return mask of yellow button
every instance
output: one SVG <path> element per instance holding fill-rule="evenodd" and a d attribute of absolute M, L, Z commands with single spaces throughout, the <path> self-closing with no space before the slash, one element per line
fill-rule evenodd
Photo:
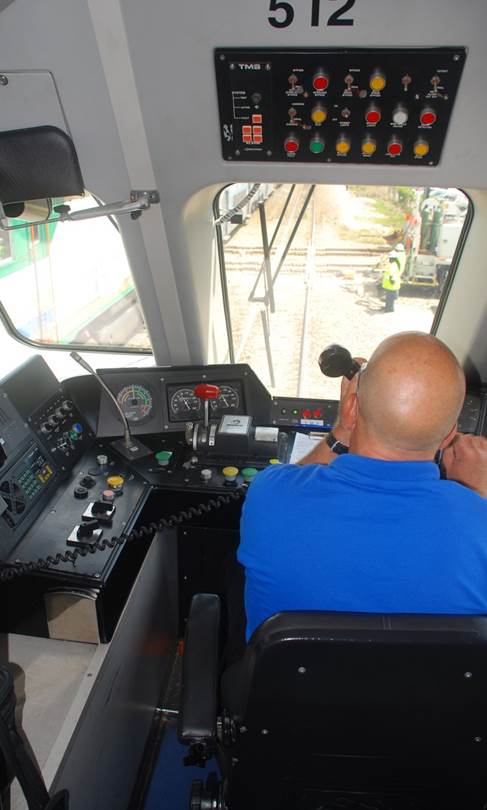
<path fill-rule="evenodd" d="M 377 146 L 376 142 L 371 139 L 367 139 L 369 140 L 364 140 L 362 143 L 362 153 L 366 155 L 371 155 L 375 153 Z"/>
<path fill-rule="evenodd" d="M 233 466 L 227 466 L 222 469 L 222 473 L 224 477 L 230 480 L 231 480 L 235 479 L 238 474 L 239 470 L 239 469 Z"/>
<path fill-rule="evenodd" d="M 279 459 L 277 458 L 270 458 L 268 463 L 271 465 L 279 464 L 281 463 Z"/>
<path fill-rule="evenodd" d="M 337 153 L 342 154 L 346 154 L 350 151 L 351 145 L 350 141 L 348 139 L 344 138 L 345 139 L 339 139 L 336 143 L 336 149 Z"/>
<path fill-rule="evenodd" d="M 312 121 L 316 124 L 321 124 L 326 120 L 327 116 L 327 110 L 322 107 L 318 106 L 312 109 L 311 116 Z"/>
<path fill-rule="evenodd" d="M 386 80 L 384 75 L 379 72 L 375 72 L 371 77 L 369 83 L 370 88 L 374 91 L 380 91 L 384 88 L 386 84 Z"/>
<path fill-rule="evenodd" d="M 107 483 L 109 487 L 114 488 L 118 488 L 123 486 L 124 482 L 124 477 L 120 475 L 112 475 L 107 478 Z"/>
<path fill-rule="evenodd" d="M 414 155 L 421 157 L 426 156 L 429 152 L 430 147 L 428 143 L 423 140 L 418 140 L 414 145 Z"/>

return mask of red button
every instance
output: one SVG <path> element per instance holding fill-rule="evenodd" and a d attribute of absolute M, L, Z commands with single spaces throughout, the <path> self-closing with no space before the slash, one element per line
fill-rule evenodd
<path fill-rule="evenodd" d="M 326 90 L 329 84 L 329 79 L 326 75 L 322 74 L 317 74 L 313 80 L 313 86 L 315 90 L 320 91 Z"/>
<path fill-rule="evenodd" d="M 314 418 L 318 419 L 321 418 L 322 414 L 320 409 L 314 409 L 313 414 Z"/>
<path fill-rule="evenodd" d="M 244 143 L 252 143 L 252 136 L 248 134 L 244 134 L 242 139 Z"/>
<path fill-rule="evenodd" d="M 381 119 L 381 112 L 377 109 L 369 109 L 366 113 L 366 119 L 367 123 L 373 124 L 377 124 Z"/>
<path fill-rule="evenodd" d="M 294 154 L 299 150 L 299 144 L 298 140 L 290 136 L 284 143 L 284 148 L 287 153 Z"/>
<path fill-rule="evenodd" d="M 435 123 L 437 119 L 436 113 L 431 110 L 424 110 L 420 115 L 420 120 L 421 124 L 426 125 L 431 125 Z"/>
<path fill-rule="evenodd" d="M 252 134 L 252 127 L 249 125 L 245 125 L 243 126 L 242 127 L 242 135 L 243 137 L 247 135 L 247 136 Z"/>
<path fill-rule="evenodd" d="M 262 136 L 262 126 L 254 126 L 253 129 L 253 134 L 254 138 L 257 136 Z"/>
<path fill-rule="evenodd" d="M 255 124 L 262 124 L 262 115 L 260 114 L 253 114 L 252 117 L 252 123 Z"/>
<path fill-rule="evenodd" d="M 400 155 L 402 151 L 403 148 L 401 143 L 396 141 L 394 141 L 388 144 L 387 150 L 390 155 Z"/>
<path fill-rule="evenodd" d="M 302 418 L 306 419 L 310 419 L 312 414 L 311 415 L 311 410 L 307 409 L 304 409 L 302 412 Z"/>

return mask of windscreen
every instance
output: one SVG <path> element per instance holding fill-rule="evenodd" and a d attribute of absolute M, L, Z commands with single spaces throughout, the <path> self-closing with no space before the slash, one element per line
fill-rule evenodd
<path fill-rule="evenodd" d="M 341 343 L 356 356 L 368 357 L 382 339 L 398 331 L 413 330 L 429 332 L 442 295 L 447 291 L 469 209 L 468 197 L 456 188 L 266 184 L 234 184 L 224 189 L 218 198 L 221 269 L 224 293 L 227 297 L 228 328 L 230 340 L 229 362 L 248 362 L 271 392 L 279 395 L 337 397 L 337 381 L 323 377 L 317 362 L 321 351 L 330 343 Z"/>

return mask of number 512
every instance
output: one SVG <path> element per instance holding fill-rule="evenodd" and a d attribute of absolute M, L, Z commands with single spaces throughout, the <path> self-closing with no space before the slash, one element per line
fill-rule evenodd
<path fill-rule="evenodd" d="M 284 0 L 270 0 L 269 12 L 280 12 L 285 16 L 282 18 L 272 17 L 268 17 L 269 24 L 276 28 L 284 28 L 290 26 L 294 19 L 294 9 L 292 5 Z M 354 6 L 356 0 L 345 0 L 342 6 L 330 15 L 326 23 L 327 26 L 350 26 L 354 25 L 354 18 L 344 18 L 343 15 Z M 311 7 L 311 27 L 319 27 L 320 9 L 321 0 L 312 0 Z M 329 0 L 329 2 L 334 2 L 337 0 Z"/>

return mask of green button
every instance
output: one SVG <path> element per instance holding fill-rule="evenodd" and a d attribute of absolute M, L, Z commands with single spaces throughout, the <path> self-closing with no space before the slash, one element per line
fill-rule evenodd
<path fill-rule="evenodd" d="M 255 468 L 251 467 L 246 467 L 241 470 L 242 478 L 243 476 L 244 482 L 250 483 L 259 471 Z"/>
<path fill-rule="evenodd" d="M 322 140 L 318 138 L 317 139 L 313 139 L 310 143 L 310 151 L 314 154 L 319 154 L 323 152 L 325 148 L 325 144 L 323 140 Z"/>
<path fill-rule="evenodd" d="M 167 466 L 172 456 L 172 451 L 163 450 L 156 453 L 155 457 L 157 461 L 160 466 Z"/>

